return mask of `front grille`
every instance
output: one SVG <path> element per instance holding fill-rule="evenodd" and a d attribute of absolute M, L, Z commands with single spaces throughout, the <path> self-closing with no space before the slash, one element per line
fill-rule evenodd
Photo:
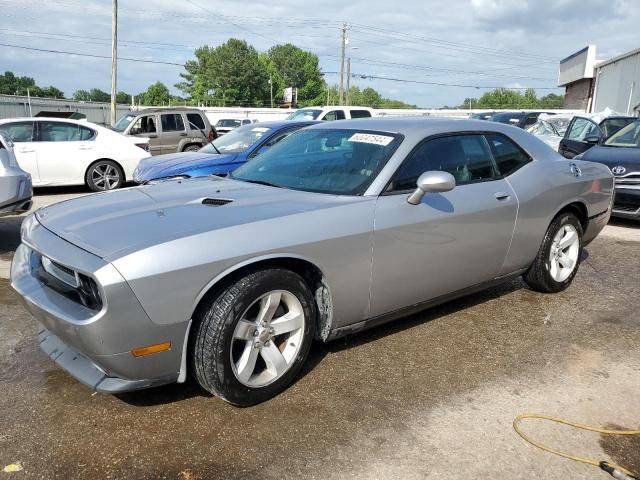
<path fill-rule="evenodd" d="M 615 183 L 617 186 L 640 185 L 640 172 L 634 172 L 626 175 L 620 176 L 615 177 Z"/>
<path fill-rule="evenodd" d="M 96 281 L 92 278 L 54 261 L 42 255 L 36 254 L 36 259 L 38 260 L 34 266 L 35 273 L 42 283 L 52 290 L 63 296 L 92 310 L 97 311 L 101 310 L 102 306 L 102 299 Z"/>

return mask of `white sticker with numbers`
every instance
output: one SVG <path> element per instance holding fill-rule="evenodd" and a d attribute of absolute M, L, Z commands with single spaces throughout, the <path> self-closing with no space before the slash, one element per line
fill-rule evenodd
<path fill-rule="evenodd" d="M 394 137 L 390 136 L 372 134 L 364 133 L 356 133 L 350 137 L 348 141 L 352 142 L 356 142 L 365 143 L 384 146 L 388 146 L 394 139 Z"/>

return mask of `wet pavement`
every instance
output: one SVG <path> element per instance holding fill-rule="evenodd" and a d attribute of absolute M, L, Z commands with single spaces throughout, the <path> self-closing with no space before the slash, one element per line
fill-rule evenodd
<path fill-rule="evenodd" d="M 42 478 L 295 479 L 302 478 L 335 479 L 347 478 L 432 479 L 448 478 L 575 479 L 609 478 L 602 472 L 534 449 L 516 435 L 510 423 L 517 414 L 533 411 L 605 427 L 640 428 L 640 223 L 614 222 L 588 248 L 588 255 L 570 289 L 557 295 L 543 295 L 530 291 L 518 280 L 328 345 L 315 344 L 306 369 L 297 382 L 277 398 L 255 407 L 239 409 L 210 396 L 191 383 L 114 396 L 93 393 L 60 370 L 36 347 L 35 323 L 19 303 L 7 280 L 0 277 L 0 467 L 19 462 L 24 470 L 14 473 L 0 473 L 0 479 Z M 544 443 L 584 456 L 614 461 L 640 472 L 640 439 L 603 437 L 533 420 L 523 426 L 528 433 Z M 10 258 L 18 240 L 19 219 L 0 219 L 0 260 Z M 45 203 L 66 192 L 40 198 Z"/>

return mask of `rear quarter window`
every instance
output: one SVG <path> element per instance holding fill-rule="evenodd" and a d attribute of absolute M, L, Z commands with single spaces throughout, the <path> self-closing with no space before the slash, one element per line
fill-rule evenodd
<path fill-rule="evenodd" d="M 191 130 L 205 130 L 206 128 L 203 118 L 199 114 L 193 113 L 189 113 L 185 116 L 187 116 L 187 122 Z"/>
<path fill-rule="evenodd" d="M 486 134 L 485 137 L 490 147 L 492 153 L 496 161 L 499 170 L 502 176 L 507 176 L 513 173 L 531 161 L 531 157 L 509 138 L 499 134 Z"/>
<path fill-rule="evenodd" d="M 350 115 L 352 119 L 357 118 L 367 118 L 373 116 L 370 114 L 372 113 L 367 110 L 350 110 Z"/>

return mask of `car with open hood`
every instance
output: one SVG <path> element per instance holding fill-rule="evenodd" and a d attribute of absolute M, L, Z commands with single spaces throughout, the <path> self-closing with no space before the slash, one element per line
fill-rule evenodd
<path fill-rule="evenodd" d="M 327 341 L 351 334 L 519 276 L 535 291 L 558 292 L 569 287 L 580 265 L 582 250 L 605 227 L 611 212 L 613 178 L 607 166 L 579 160 L 567 162 L 544 143 L 522 129 L 478 120 L 395 118 L 326 122 L 296 131 L 225 178 L 215 176 L 169 181 L 74 199 L 40 209 L 25 219 L 11 269 L 11 283 L 39 324 L 39 345 L 60 367 L 95 390 L 114 393 L 184 381 L 190 373 L 204 389 L 236 405 L 252 405 L 276 395 L 296 379 L 315 340 Z"/>

